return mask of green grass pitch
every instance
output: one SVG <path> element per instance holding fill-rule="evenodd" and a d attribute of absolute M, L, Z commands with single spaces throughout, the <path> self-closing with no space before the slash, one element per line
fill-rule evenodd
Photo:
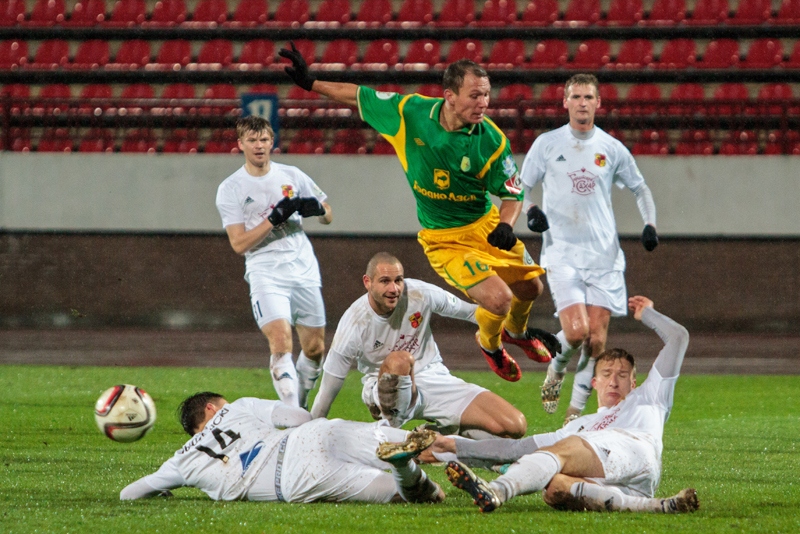
<path fill-rule="evenodd" d="M 242 396 L 273 397 L 272 386 L 266 369 L 1 366 L 0 381 L 2 391 L 0 427 L 0 533 L 47 532 L 278 532 L 282 533 L 365 532 L 615 532 L 800 532 L 800 376 L 682 376 L 677 385 L 674 410 L 665 430 L 662 480 L 658 496 L 667 496 L 684 487 L 696 487 L 702 504 L 699 513 L 681 516 L 553 512 L 537 494 L 516 499 L 491 514 L 480 514 L 467 495 L 448 484 L 441 467 L 429 466 L 424 469 L 446 489 L 447 501 L 441 505 L 279 504 L 249 502 L 212 502 L 196 489 L 176 489 L 174 498 L 119 502 L 119 491 L 128 483 L 153 471 L 187 440 L 176 421 L 175 410 L 181 399 L 199 390 L 214 390 L 233 400 Z M 153 431 L 140 442 L 125 444 L 109 441 L 95 427 L 92 405 L 101 392 L 116 383 L 133 383 L 146 389 L 156 402 L 159 418 Z M 543 373 L 528 372 L 519 383 L 507 384 L 488 372 L 455 373 L 500 393 L 527 414 L 530 433 L 554 430 L 563 418 L 564 405 L 554 417 L 545 415 L 538 399 Z M 331 416 L 367 421 L 370 415 L 360 401 L 360 381 L 352 374 L 333 406 Z"/>

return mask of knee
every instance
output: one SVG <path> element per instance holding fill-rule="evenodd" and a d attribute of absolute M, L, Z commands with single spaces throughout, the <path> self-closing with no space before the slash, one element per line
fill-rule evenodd
<path fill-rule="evenodd" d="M 589 330 L 588 325 L 582 324 L 571 325 L 564 329 L 564 334 L 568 343 L 571 347 L 576 348 L 583 344 L 587 340 L 589 339 Z"/>
<path fill-rule="evenodd" d="M 592 332 L 589 336 L 587 341 L 588 345 L 591 350 L 591 356 L 596 357 L 605 350 L 605 347 L 607 339 L 607 334 L 604 332 Z"/>
<path fill-rule="evenodd" d="M 517 299 L 524 301 L 531 301 L 535 300 L 543 293 L 544 287 L 539 277 L 533 279 L 515 283 L 510 286 L 512 292 Z"/>
<path fill-rule="evenodd" d="M 509 418 L 505 423 L 503 431 L 499 436 L 509 438 L 519 439 L 525 436 L 527 429 L 527 421 L 525 417 L 521 412 L 517 412 L 514 416 Z"/>
<path fill-rule="evenodd" d="M 511 306 L 512 294 L 510 289 L 506 288 L 497 290 L 482 298 L 479 304 L 488 311 L 495 315 L 499 315 L 503 316 L 508 314 Z"/>
<path fill-rule="evenodd" d="M 384 361 L 379 370 L 379 374 L 390 373 L 388 374 L 403 375 L 410 375 L 414 365 L 415 360 L 413 355 L 406 351 L 396 351 L 389 354 Z"/>
<path fill-rule="evenodd" d="M 302 348 L 307 358 L 316 361 L 320 361 L 325 351 L 325 347 L 324 336 L 320 336 L 309 339 Z"/>

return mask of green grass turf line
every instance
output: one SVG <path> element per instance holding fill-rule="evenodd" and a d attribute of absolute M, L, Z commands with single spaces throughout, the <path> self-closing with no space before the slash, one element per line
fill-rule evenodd
<path fill-rule="evenodd" d="M 668 496 L 687 486 L 698 488 L 702 510 L 689 516 L 661 516 L 625 513 L 603 514 L 555 512 L 544 505 L 539 495 L 520 497 L 491 514 L 480 514 L 468 496 L 448 484 L 441 467 L 427 466 L 426 471 L 446 490 L 447 500 L 441 505 L 406 505 L 325 504 L 297 505 L 241 502 L 214 503 L 196 489 L 176 489 L 174 498 L 119 502 L 119 489 L 154 470 L 186 441 L 173 412 L 184 397 L 199 390 L 214 390 L 232 399 L 244 396 L 275 397 L 267 369 L 0 366 L 0 411 L 0 533 L 55 532 L 274 532 L 289 533 L 322 532 L 547 532 L 800 532 L 800 437 L 800 376 L 686 376 L 679 378 L 673 412 L 665 430 L 662 480 L 658 496 Z M 101 391 L 117 383 L 133 383 L 146 389 L 155 400 L 159 414 L 155 429 L 139 443 L 123 444 L 107 440 L 95 426 L 92 408 Z M 555 430 L 563 419 L 566 402 L 553 417 L 542 411 L 538 392 L 544 373 L 526 372 L 521 381 L 510 385 L 487 371 L 456 374 L 496 391 L 522 410 L 529 420 L 529 433 Z M 369 413 L 360 400 L 360 378 L 353 372 L 333 406 L 331 416 L 369 421 Z M 572 377 L 568 377 L 563 391 L 569 395 Z M 494 474 L 480 471 L 488 479 Z M 592 398 L 589 409 L 597 407 Z"/>

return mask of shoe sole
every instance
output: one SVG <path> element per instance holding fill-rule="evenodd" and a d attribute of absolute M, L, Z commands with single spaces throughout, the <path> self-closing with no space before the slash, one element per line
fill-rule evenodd
<path fill-rule="evenodd" d="M 485 513 L 491 512 L 497 508 L 498 504 L 492 499 L 492 495 L 482 480 L 478 477 L 467 467 L 457 462 L 450 461 L 445 470 L 447 476 L 450 482 L 457 488 L 467 492 L 471 495 L 475 504 Z"/>
<path fill-rule="evenodd" d="M 434 442 L 436 438 L 436 432 L 429 430 L 415 430 L 410 432 L 407 438 L 404 442 L 384 442 L 379 444 L 376 454 L 379 459 L 390 463 L 399 462 L 404 462 L 417 457 L 424 450 L 431 446 Z"/>
<path fill-rule="evenodd" d="M 549 414 L 554 414 L 557 410 L 560 398 L 560 393 L 563 383 L 563 378 L 551 381 L 547 377 L 541 388 L 541 395 L 544 411 Z"/>

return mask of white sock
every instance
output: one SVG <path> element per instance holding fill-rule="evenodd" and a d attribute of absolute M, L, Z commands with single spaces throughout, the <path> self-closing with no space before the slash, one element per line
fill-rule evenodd
<path fill-rule="evenodd" d="M 645 511 L 652 512 L 661 511 L 661 500 L 627 495 L 618 489 L 610 486 L 600 486 L 596 484 L 578 482 L 571 485 L 570 492 L 573 496 L 584 499 L 588 509 L 596 511 L 633 511 L 640 512 Z"/>
<path fill-rule="evenodd" d="M 299 407 L 298 384 L 297 374 L 292 359 L 292 353 L 284 353 L 282 354 L 272 354 L 270 358 L 270 369 L 274 388 L 280 400 L 285 404 L 290 406 Z"/>
<path fill-rule="evenodd" d="M 410 407 L 412 395 L 412 380 L 410 375 L 397 375 L 385 373 L 379 377 L 378 386 L 378 395 L 382 414 L 389 421 L 392 426 L 399 426 L 405 422 L 402 420 L 408 413 Z"/>
<path fill-rule="evenodd" d="M 581 411 L 584 409 L 593 389 L 591 384 L 596 360 L 588 356 L 588 349 L 585 348 L 579 361 L 574 380 L 572 394 L 570 401 L 570 406 Z"/>
<path fill-rule="evenodd" d="M 298 378 L 299 390 L 298 394 L 299 400 L 299 405 L 305 409 L 307 406 L 309 392 L 314 388 L 321 371 L 320 370 L 321 363 L 310 359 L 306 357 L 305 353 L 301 350 L 296 363 L 296 370 Z"/>
<path fill-rule="evenodd" d="M 557 373 L 564 373 L 569 362 L 574 354 L 582 344 L 580 344 L 576 347 L 572 347 L 567 341 L 563 330 L 557 333 L 556 336 L 562 347 L 562 352 L 556 354 L 550 364 L 550 368 Z"/>
<path fill-rule="evenodd" d="M 545 488 L 556 474 L 560 472 L 562 467 L 558 459 L 554 454 L 544 451 L 538 451 L 532 454 L 524 456 L 511 465 L 505 474 L 492 481 L 489 485 L 503 502 L 507 501 L 518 495 L 530 494 Z"/>

